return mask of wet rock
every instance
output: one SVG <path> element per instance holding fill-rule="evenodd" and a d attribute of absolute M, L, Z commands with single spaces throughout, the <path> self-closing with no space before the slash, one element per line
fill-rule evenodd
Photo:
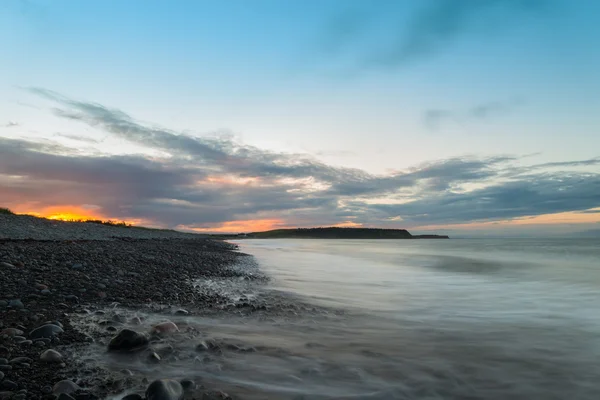
<path fill-rule="evenodd" d="M 65 301 L 72 303 L 77 303 L 79 302 L 79 298 L 75 295 L 69 295 L 65 296 Z"/>
<path fill-rule="evenodd" d="M 167 322 L 163 322 L 156 325 L 152 328 L 152 333 L 155 334 L 167 334 L 172 333 L 179 332 L 179 329 L 176 324 L 170 321 L 165 321 Z"/>
<path fill-rule="evenodd" d="M 231 400 L 231 397 L 227 394 L 221 391 L 206 391 L 208 392 L 204 392 L 202 396 L 202 400 Z"/>
<path fill-rule="evenodd" d="M 22 336 L 14 336 L 13 339 L 14 342 L 17 343 L 17 344 L 22 342 L 26 340 L 26 338 Z"/>
<path fill-rule="evenodd" d="M 13 392 L 9 391 L 0 391 L 0 399 L 4 400 L 5 399 L 9 399 L 13 396 Z"/>
<path fill-rule="evenodd" d="M 148 357 L 148 361 L 151 363 L 158 363 L 161 361 L 161 357 L 155 352 L 152 352 Z"/>
<path fill-rule="evenodd" d="M 45 296 L 47 296 L 51 294 L 51 291 L 48 289 L 42 289 L 40 293 Z"/>
<path fill-rule="evenodd" d="M 0 262 L 0 268 L 11 268 L 9 269 L 15 268 L 15 266 L 7 262 Z"/>
<path fill-rule="evenodd" d="M 22 335 L 24 332 L 21 330 L 14 328 L 7 328 L 0 331 L 0 336 L 5 335 L 6 335 L 9 337 L 13 337 Z"/>
<path fill-rule="evenodd" d="M 2 381 L 4 379 L 5 375 L 1 370 L 0 372 L 0 381 Z"/>
<path fill-rule="evenodd" d="M 177 315 L 187 315 L 190 313 L 187 310 L 183 309 L 179 309 L 174 313 Z"/>
<path fill-rule="evenodd" d="M 152 382 L 148 387 L 146 391 L 146 400 L 179 400 L 183 398 L 184 392 L 182 385 L 178 382 L 174 380 L 168 379 L 160 379 Z"/>
<path fill-rule="evenodd" d="M 49 349 L 45 351 L 40 355 L 40 360 L 47 363 L 60 363 L 64 360 L 63 359 L 62 355 L 57 351 L 52 349 Z"/>
<path fill-rule="evenodd" d="M 51 339 L 64 332 L 60 326 L 50 323 L 52 324 L 46 324 L 39 327 L 30 332 L 29 337 L 33 340 L 44 338 L 48 338 Z"/>
<path fill-rule="evenodd" d="M 131 324 L 136 325 L 141 325 L 142 323 L 141 317 L 135 316 L 130 321 Z"/>
<path fill-rule="evenodd" d="M 14 309 L 24 309 L 24 305 L 21 301 L 20 299 L 14 299 L 9 301 L 8 307 L 10 307 Z"/>
<path fill-rule="evenodd" d="M 141 400 L 145 399 L 139 394 L 134 394 L 136 393 L 127 395 L 120 400 Z"/>
<path fill-rule="evenodd" d="M 4 365 L 0 365 L 0 371 L 10 371 L 12 370 L 12 366 L 10 365 L 6 365 L 2 364 Z"/>
<path fill-rule="evenodd" d="M 38 284 L 35 285 L 35 289 L 38 290 L 42 291 L 43 290 L 47 290 L 48 288 L 48 286 L 47 285 L 38 283 Z"/>
<path fill-rule="evenodd" d="M 127 329 L 122 329 L 116 336 L 112 338 L 108 346 L 108 351 L 132 351 L 144 348 L 148 345 L 149 341 L 148 337 L 146 335 Z"/>
<path fill-rule="evenodd" d="M 75 400 L 75 398 L 66 393 L 60 393 L 58 396 L 57 400 Z"/>
<path fill-rule="evenodd" d="M 32 345 L 34 343 L 30 340 L 25 340 L 21 342 L 20 341 L 20 346 L 24 347 L 28 347 Z"/>
<path fill-rule="evenodd" d="M 77 384 L 72 381 L 68 380 L 61 380 L 54 385 L 52 389 L 53 393 L 58 396 L 62 393 L 71 394 L 76 392 L 81 389 Z"/>
<path fill-rule="evenodd" d="M 2 380 L 4 381 L 0 382 L 0 389 L 2 390 L 13 391 L 18 389 L 18 385 L 14 382 L 9 380 Z"/>
<path fill-rule="evenodd" d="M 189 392 L 195 389 L 195 383 L 193 380 L 187 379 L 183 379 L 185 380 L 181 380 L 180 383 L 182 386 L 184 390 L 184 392 Z"/>
<path fill-rule="evenodd" d="M 83 265 L 79 263 L 75 263 L 77 264 L 74 264 L 70 267 L 74 270 L 79 270 L 83 269 Z"/>
<path fill-rule="evenodd" d="M 9 362 L 9 364 L 13 365 L 14 364 L 31 364 L 33 360 L 27 357 L 18 357 L 11 359 Z"/>
<path fill-rule="evenodd" d="M 8 360 L 9 359 L 4 358 L 0 358 L 0 365 L 7 365 L 9 363 Z"/>

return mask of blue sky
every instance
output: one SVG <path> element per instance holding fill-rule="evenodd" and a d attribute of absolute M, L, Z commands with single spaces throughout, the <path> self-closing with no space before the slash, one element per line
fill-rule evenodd
<path fill-rule="evenodd" d="M 109 129 L 95 117 L 69 118 L 55 110 L 66 105 L 84 113 L 77 102 L 98 105 L 125 113 L 144 127 L 161 127 L 174 136 L 225 141 L 284 157 L 308 158 L 332 169 L 353 169 L 376 179 L 457 160 L 510 157 L 510 168 L 563 162 L 560 166 L 536 170 L 538 180 L 550 173 L 598 179 L 598 163 L 563 164 L 600 156 L 600 78 L 600 3 L 592 0 L 565 1 L 557 0 L 253 1 L 114 1 L 8 0 L 0 3 L 0 44 L 5 62 L 0 63 L 0 139 L 7 140 L 61 146 L 60 155 L 77 154 L 81 158 L 135 155 L 148 158 L 174 155 L 166 146 L 152 147 Z M 429 200 L 430 208 L 443 207 L 432 200 L 507 182 L 505 172 L 479 180 L 463 180 L 427 194 L 420 189 L 401 194 L 400 186 L 364 197 L 360 215 L 349 212 L 327 223 L 398 224 L 418 227 L 478 223 L 522 217 L 524 213 L 479 215 L 451 221 L 443 218 L 422 221 L 402 215 L 402 207 L 381 219 L 372 217 L 382 209 L 364 209 L 366 204 Z M 298 210 L 290 207 L 223 213 L 223 221 L 208 221 L 200 216 L 208 211 L 197 208 L 198 220 L 183 224 L 180 217 L 155 218 L 131 198 L 115 204 L 92 204 L 102 215 L 150 221 L 164 225 L 186 225 L 209 229 L 233 221 L 277 220 L 282 224 L 304 224 L 288 216 Z M 331 209 L 304 207 L 306 224 L 318 223 Z M 552 213 L 582 211 L 576 207 L 600 208 L 600 191 L 597 203 L 549 209 Z M 0 173 L 33 182 L 37 177 L 16 171 L 13 164 Z M 351 199 L 344 196 L 327 200 L 338 213 Z M 20 205 L 15 182 L 6 179 L 0 182 Z M 56 155 L 56 148 L 29 150 Z M 42 201 L 27 207 L 51 207 Z M 331 179 L 314 185 L 332 185 Z M 309 173 L 302 177 L 319 180 Z M 186 209 L 185 218 L 195 214 Z"/>

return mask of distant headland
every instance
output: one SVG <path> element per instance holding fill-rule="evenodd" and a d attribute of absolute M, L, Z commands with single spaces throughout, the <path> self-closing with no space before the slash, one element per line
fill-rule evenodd
<path fill-rule="evenodd" d="M 281 229 L 237 235 L 242 238 L 269 239 L 293 238 L 302 239 L 397 239 L 449 239 L 449 236 L 443 235 L 413 235 L 404 229 L 356 228 L 327 227 L 312 228 Z"/>

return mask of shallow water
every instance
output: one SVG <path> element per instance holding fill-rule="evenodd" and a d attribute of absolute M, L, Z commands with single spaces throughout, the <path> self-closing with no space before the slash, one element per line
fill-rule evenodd
<path fill-rule="evenodd" d="M 241 250 L 254 255 L 262 271 L 272 278 L 268 285 L 239 280 L 221 280 L 202 283 L 204 289 L 229 295 L 233 302 L 242 297 L 253 303 L 269 304 L 269 310 L 241 315 L 169 316 L 183 331 L 156 346 L 172 346 L 160 365 L 149 365 L 143 358 L 116 359 L 105 355 L 100 344 L 88 353 L 113 370 L 126 368 L 148 377 L 191 377 L 209 388 L 218 388 L 242 398 L 255 399 L 273 398 L 306 399 L 332 398 L 413 399 L 596 399 L 600 394 L 600 243 L 596 240 L 530 240 L 485 239 L 476 240 L 252 240 L 240 241 Z M 193 349 L 202 339 L 219 342 L 220 352 L 198 352 Z M 143 330 L 164 319 L 166 315 L 138 313 L 145 318 Z"/>

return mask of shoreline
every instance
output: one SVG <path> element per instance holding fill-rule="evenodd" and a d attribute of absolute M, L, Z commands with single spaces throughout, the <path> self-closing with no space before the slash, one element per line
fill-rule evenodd
<path fill-rule="evenodd" d="M 91 400 L 128 392 L 143 393 L 145 383 L 142 377 L 114 376 L 113 372 L 100 369 L 88 371 L 85 361 L 69 358 L 75 348 L 83 348 L 92 343 L 104 343 L 117 333 L 121 324 L 117 315 L 103 325 L 95 335 L 86 335 L 73 326 L 73 320 L 117 306 L 129 310 L 161 311 L 166 320 L 176 313 L 197 314 L 203 312 L 226 313 L 230 310 L 252 312 L 262 309 L 248 302 L 232 305 L 230 300 L 195 287 L 190 283 L 199 279 L 232 278 L 253 279 L 238 269 L 230 268 L 250 256 L 236 251 L 237 245 L 201 238 L 184 239 L 180 238 L 144 239 L 119 238 L 108 240 L 64 240 L 0 239 L 0 320 L 0 398 L 20 400 L 29 399 L 56 399 L 60 394 L 55 385 L 64 380 L 74 381 L 83 391 L 70 394 L 77 400 Z M 62 332 L 54 337 L 36 340 L 32 330 L 48 324 L 61 325 Z M 40 357 L 46 350 L 56 350 L 65 358 L 55 363 L 42 361 Z M 196 392 L 202 398 L 211 398 L 208 392 Z"/>

